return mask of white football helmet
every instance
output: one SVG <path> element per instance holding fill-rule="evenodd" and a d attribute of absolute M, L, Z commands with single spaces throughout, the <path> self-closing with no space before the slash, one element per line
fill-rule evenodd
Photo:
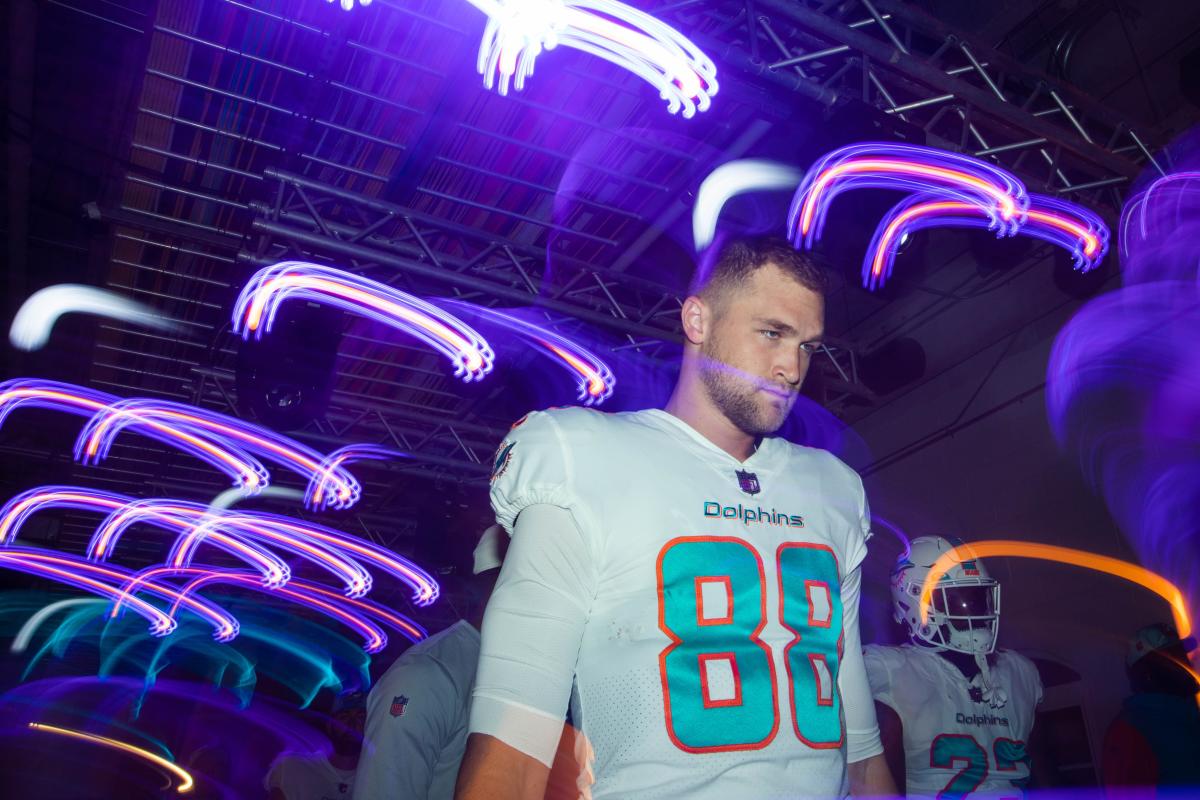
<path fill-rule="evenodd" d="M 920 615 L 920 598 L 925 581 L 932 567 L 941 555 L 962 544 L 960 540 L 949 541 L 939 536 L 926 536 L 913 539 L 908 550 L 901 554 L 891 575 L 891 587 L 896 621 L 906 625 L 913 642 L 972 655 L 984 656 L 994 651 L 997 636 L 1000 611 L 1000 587 L 979 560 L 967 560 L 953 565 L 942 577 L 934 589 L 927 622 L 922 623 Z"/>

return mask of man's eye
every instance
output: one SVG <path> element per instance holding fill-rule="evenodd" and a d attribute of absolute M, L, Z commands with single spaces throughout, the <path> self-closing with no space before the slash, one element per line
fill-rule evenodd
<path fill-rule="evenodd" d="M 778 340 L 781 335 L 778 331 L 766 329 L 759 331 L 763 336 L 769 340 Z"/>
<path fill-rule="evenodd" d="M 819 351 L 822 346 L 820 342 L 805 342 L 800 345 L 801 350 L 807 354 L 813 354 Z"/>

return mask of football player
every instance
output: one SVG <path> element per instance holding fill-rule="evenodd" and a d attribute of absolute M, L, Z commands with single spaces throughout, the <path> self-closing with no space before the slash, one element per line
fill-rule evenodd
<path fill-rule="evenodd" d="M 1120 712 L 1107 731 L 1103 747 L 1103 783 L 1112 790 L 1110 795 L 1134 800 L 1157 797 L 1157 790 L 1167 791 L 1191 789 L 1194 793 L 1200 786 L 1200 712 L 1196 703 L 1200 682 L 1187 657 L 1196 647 L 1195 637 L 1180 638 L 1174 625 L 1159 623 L 1141 628 L 1132 639 L 1126 659 L 1126 669 L 1133 695 L 1124 699 Z"/>
<path fill-rule="evenodd" d="M 382 676 L 368 696 L 365 735 L 366 743 L 358 763 L 353 800 L 387 800 L 398 797 L 414 800 L 450 800 L 466 743 L 468 705 L 478 663 L 481 618 L 486 600 L 493 587 L 509 540 L 497 524 L 485 529 L 472 553 L 473 575 L 468 584 L 468 598 L 465 618 L 406 650 Z"/>
<path fill-rule="evenodd" d="M 915 539 L 893 569 L 891 587 L 895 619 L 906 627 L 912 643 L 896 647 L 870 645 L 865 648 L 865 661 L 891 771 L 910 797 L 960 798 L 990 796 L 1019 797 L 1031 771 L 1027 745 L 1043 689 L 1034 663 L 1012 650 L 995 650 L 1000 613 L 1000 587 L 980 561 L 964 561 L 953 566 L 936 584 L 927 621 L 920 619 L 919 601 L 924 582 L 938 557 L 956 546 L 942 537 L 928 536 Z"/>
<path fill-rule="evenodd" d="M 770 436 L 787 418 L 824 332 L 823 277 L 813 262 L 782 239 L 764 237 L 730 242 L 695 283 L 681 310 L 685 344 L 679 380 L 667 408 L 612 414 L 576 407 L 531 413 L 512 430 L 498 451 L 492 475 L 492 501 L 498 520 L 514 537 L 485 617 L 467 750 L 455 795 L 462 800 L 541 797 L 568 706 L 592 753 L 592 798 L 824 798 L 895 791 L 884 762 L 859 643 L 860 563 L 865 556 L 869 517 L 860 478 L 833 455 Z"/>
<path fill-rule="evenodd" d="M 331 713 L 324 726 L 331 745 L 330 752 L 299 753 L 289 752 L 281 754 L 271 765 L 263 785 L 268 791 L 268 800 L 321 800 L 332 797 L 352 797 L 356 771 L 363 744 L 363 732 L 365 720 L 365 694 L 357 690 L 351 690 L 335 696 Z"/>

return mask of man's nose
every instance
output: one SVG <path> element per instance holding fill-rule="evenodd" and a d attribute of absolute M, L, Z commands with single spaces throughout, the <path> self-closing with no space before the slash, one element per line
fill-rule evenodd
<path fill-rule="evenodd" d="M 803 371 L 802 363 L 806 356 L 800 352 L 795 358 L 777 364 L 773 372 L 773 378 L 778 381 L 794 387 L 799 385 Z"/>

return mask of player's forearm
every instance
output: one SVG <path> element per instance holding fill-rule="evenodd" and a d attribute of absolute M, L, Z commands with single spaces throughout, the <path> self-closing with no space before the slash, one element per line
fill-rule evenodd
<path fill-rule="evenodd" d="M 456 784 L 455 800 L 541 800 L 545 792 L 549 771 L 545 764 L 489 735 L 472 733 L 469 737 Z"/>
<path fill-rule="evenodd" d="M 857 797 L 893 797 L 899 794 L 884 755 L 880 754 L 848 765 L 851 795 Z"/>

